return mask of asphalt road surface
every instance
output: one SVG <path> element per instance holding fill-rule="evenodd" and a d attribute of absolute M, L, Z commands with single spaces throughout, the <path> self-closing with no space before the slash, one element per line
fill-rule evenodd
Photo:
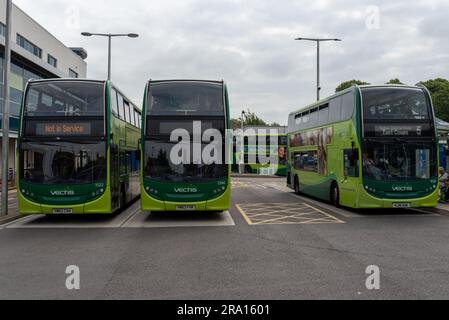
<path fill-rule="evenodd" d="M 412 210 L 356 211 L 335 208 L 317 200 L 297 196 L 285 187 L 282 179 L 262 179 L 234 178 L 233 183 L 233 198 L 230 213 L 171 213 L 154 215 L 140 211 L 138 202 L 119 215 L 108 217 L 88 216 L 25 217 L 0 227 L 0 299 L 397 299 L 449 299 L 449 215 L 442 211 L 429 212 Z M 68 266 L 78 266 L 80 274 L 80 290 L 67 290 L 66 283 Z M 380 290 L 370 290 L 366 287 L 368 266 L 378 266 Z"/>

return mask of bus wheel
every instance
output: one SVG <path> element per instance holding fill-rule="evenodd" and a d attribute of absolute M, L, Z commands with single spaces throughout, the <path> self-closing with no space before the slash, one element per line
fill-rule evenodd
<path fill-rule="evenodd" d="M 331 190 L 331 202 L 334 206 L 339 207 L 340 205 L 340 198 L 339 189 L 337 183 L 334 182 L 332 185 Z"/>
<path fill-rule="evenodd" d="M 298 177 L 295 177 L 294 184 L 294 186 L 295 194 L 300 195 L 300 189 Z"/>
<path fill-rule="evenodd" d="M 244 173 L 247 174 L 251 174 L 252 172 L 252 170 L 250 166 L 245 166 L 245 168 Z"/>

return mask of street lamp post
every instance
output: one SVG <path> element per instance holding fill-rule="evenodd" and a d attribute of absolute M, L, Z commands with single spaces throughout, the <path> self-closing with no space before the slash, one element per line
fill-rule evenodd
<path fill-rule="evenodd" d="M 244 151 L 245 147 L 244 142 L 244 123 L 246 116 L 246 112 L 244 111 L 242 111 L 241 118 L 241 148 L 239 168 L 239 173 L 242 174 L 244 173 L 245 164 L 244 161 Z"/>
<path fill-rule="evenodd" d="M 5 46 L 5 50 L 3 66 L 3 107 L 2 130 L 2 170 L 1 207 L 1 215 L 4 216 L 8 215 L 8 201 L 9 167 L 9 117 L 10 107 L 9 96 L 10 94 L 9 79 L 11 56 L 11 50 L 10 46 L 11 38 L 11 22 L 12 0 L 7 0 L 6 7 L 6 23 Z"/>
<path fill-rule="evenodd" d="M 111 53 L 112 45 L 112 38 L 115 37 L 124 37 L 135 38 L 139 37 L 139 35 L 134 33 L 124 34 L 109 34 L 97 33 L 83 32 L 80 34 L 87 37 L 96 36 L 107 37 L 108 39 L 108 80 L 111 80 L 111 76 L 112 62 L 111 63 L 112 57 Z"/>
<path fill-rule="evenodd" d="M 321 84 L 320 83 L 320 43 L 322 42 L 335 41 L 343 41 L 340 39 L 320 38 L 297 38 L 294 40 L 301 41 L 312 41 L 316 42 L 317 46 L 317 101 L 321 100 L 320 99 Z"/>

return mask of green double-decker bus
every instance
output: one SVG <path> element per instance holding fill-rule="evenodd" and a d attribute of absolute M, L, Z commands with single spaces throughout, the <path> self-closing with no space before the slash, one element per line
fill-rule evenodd
<path fill-rule="evenodd" d="M 302 193 L 330 201 L 335 204 L 355 208 L 403 208 L 436 207 L 438 199 L 438 145 L 434 113 L 429 92 L 423 87 L 416 87 L 392 85 L 353 87 L 294 113 L 290 114 L 288 133 L 289 143 L 287 184 L 298 193 Z"/>
<path fill-rule="evenodd" d="M 224 82 L 192 80 L 169 80 L 167 81 L 149 81 L 146 87 L 142 112 L 145 116 L 142 134 L 142 170 L 141 188 L 142 192 L 141 201 L 143 211 L 224 211 L 230 208 L 230 165 L 226 158 L 226 131 L 229 127 L 229 104 L 227 88 Z M 214 153 L 215 161 L 205 161 L 204 154 L 210 155 L 210 144 L 217 144 Z M 178 135 L 184 136 L 181 142 Z M 182 162 L 176 159 L 181 156 Z M 181 147 L 182 151 L 177 150 Z"/>
<path fill-rule="evenodd" d="M 140 195 L 140 151 L 139 147 L 141 116 L 141 111 L 109 81 L 101 81 L 66 79 L 52 79 L 28 82 L 24 95 L 21 113 L 21 123 L 18 142 L 17 157 L 19 173 L 17 177 L 19 208 L 21 214 L 103 214 L 112 213 L 124 207 Z"/>
<path fill-rule="evenodd" d="M 244 159 L 243 164 L 243 169 L 245 174 L 256 174 L 267 175 L 286 176 L 287 168 L 287 136 L 285 127 L 274 127 L 248 126 L 244 128 L 245 133 L 243 151 L 243 155 Z M 240 165 L 241 153 L 239 150 L 237 141 L 238 137 L 234 137 L 233 150 L 233 162 L 232 171 L 238 174 Z M 261 144 L 266 151 L 265 158 L 271 155 L 276 155 L 277 160 L 276 163 L 264 163 L 267 161 L 261 161 L 259 155 L 259 151 Z M 277 134 L 272 134 L 269 130 L 276 130 Z M 273 139 L 277 142 L 273 144 Z"/>

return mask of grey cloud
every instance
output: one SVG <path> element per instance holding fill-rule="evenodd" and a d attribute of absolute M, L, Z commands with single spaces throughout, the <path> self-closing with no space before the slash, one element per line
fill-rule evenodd
<path fill-rule="evenodd" d="M 312 102 L 315 97 L 316 65 L 315 48 L 312 43 L 292 41 L 298 35 L 342 37 L 345 42 L 322 44 L 322 74 L 323 96 L 331 94 L 341 81 L 356 78 L 372 82 L 384 82 L 396 76 L 412 84 L 424 79 L 448 76 L 448 60 L 449 44 L 447 37 L 449 5 L 444 0 L 394 1 L 325 0 L 309 1 L 216 0 L 158 1 L 134 0 L 123 1 L 111 0 L 15 0 L 15 2 L 67 45 L 83 45 L 89 52 L 89 77 L 103 79 L 106 75 L 106 43 L 101 39 L 79 37 L 79 31 L 139 32 L 141 36 L 138 40 L 118 39 L 114 41 L 113 79 L 137 104 L 141 103 L 145 83 L 148 79 L 185 78 L 225 79 L 229 85 L 233 115 L 238 116 L 242 108 L 250 107 L 267 120 L 285 123 L 289 112 Z M 376 5 L 380 8 L 381 29 L 369 30 L 365 24 L 367 6 Z M 72 30 L 65 26 L 67 8 L 73 6 L 79 9 L 81 30 Z"/>

